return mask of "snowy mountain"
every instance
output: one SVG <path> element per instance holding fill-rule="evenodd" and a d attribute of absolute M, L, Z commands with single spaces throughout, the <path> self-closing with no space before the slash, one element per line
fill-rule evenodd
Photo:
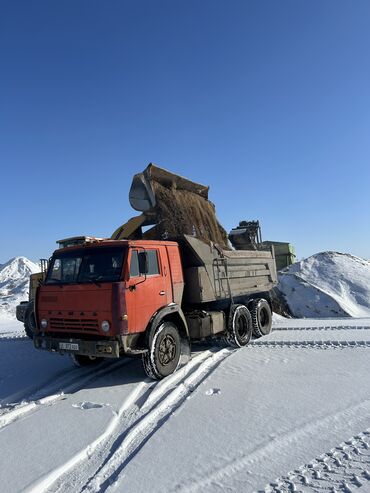
<path fill-rule="evenodd" d="M 341 317 L 345 316 L 358 317 L 365 317 L 370 316 L 370 262 L 355 256 L 334 252 L 322 252 L 294 264 L 279 272 L 279 282 L 277 291 L 279 296 L 287 306 L 293 317 Z M 20 301 L 28 300 L 28 287 L 30 274 L 40 271 L 39 266 L 25 257 L 16 257 L 4 264 L 0 264 L 0 318 L 15 318 L 15 307 Z"/>
<path fill-rule="evenodd" d="M 29 279 L 30 274 L 35 273 L 40 271 L 39 266 L 25 257 L 15 257 L 4 264 L 0 264 L 0 318 L 15 318 L 15 307 L 20 301 L 24 301 L 28 299 Z"/>
<path fill-rule="evenodd" d="M 346 254 L 328 251 L 316 254 L 279 272 L 279 280 L 278 289 L 283 295 L 293 317 L 338 317 L 342 316 L 361 317 L 370 316 L 370 262 L 361 258 Z"/>

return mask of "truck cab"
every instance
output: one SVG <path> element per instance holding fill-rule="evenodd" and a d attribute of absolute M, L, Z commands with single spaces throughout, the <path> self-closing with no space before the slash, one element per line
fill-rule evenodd
<path fill-rule="evenodd" d="M 96 240 L 98 241 L 59 249 L 55 251 L 50 261 L 45 281 L 38 289 L 36 299 L 36 333 L 34 337 L 35 347 L 61 353 L 71 353 L 79 364 L 95 362 L 100 357 L 119 357 L 125 354 L 132 355 L 146 353 L 146 334 L 155 316 L 159 314 L 180 320 L 180 325 L 185 330 L 181 308 L 182 293 L 184 285 L 178 243 L 161 241 L 127 240 L 114 241 L 110 240 Z"/>

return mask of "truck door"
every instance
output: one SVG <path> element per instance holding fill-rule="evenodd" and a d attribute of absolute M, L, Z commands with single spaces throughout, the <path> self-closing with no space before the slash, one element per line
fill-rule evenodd
<path fill-rule="evenodd" d="M 166 258 L 161 259 L 160 249 L 152 248 L 131 248 L 129 258 L 129 278 L 126 293 L 126 304 L 128 323 L 128 332 L 135 333 L 144 331 L 154 313 L 167 304 L 171 293 L 167 293 L 166 288 Z M 146 272 L 143 268 L 146 264 Z"/>

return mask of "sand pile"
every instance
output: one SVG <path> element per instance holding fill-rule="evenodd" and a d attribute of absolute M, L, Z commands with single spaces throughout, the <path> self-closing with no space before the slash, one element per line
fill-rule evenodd
<path fill-rule="evenodd" d="M 216 244 L 225 249 L 229 249 L 226 230 L 221 226 L 216 217 L 215 208 L 212 202 L 197 194 L 187 190 L 180 190 L 173 187 L 169 188 L 162 186 L 160 183 L 152 181 L 152 187 L 155 194 L 157 203 L 154 212 L 157 218 L 157 226 L 144 234 L 144 238 L 151 239 L 156 238 L 176 240 L 184 234 L 192 235 L 208 243 L 211 241 Z"/>

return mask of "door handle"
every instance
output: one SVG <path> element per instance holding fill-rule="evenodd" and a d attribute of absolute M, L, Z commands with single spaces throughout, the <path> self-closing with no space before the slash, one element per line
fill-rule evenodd
<path fill-rule="evenodd" d="M 164 296 L 165 294 L 165 290 L 164 292 L 163 290 L 159 292 L 159 295 Z"/>

